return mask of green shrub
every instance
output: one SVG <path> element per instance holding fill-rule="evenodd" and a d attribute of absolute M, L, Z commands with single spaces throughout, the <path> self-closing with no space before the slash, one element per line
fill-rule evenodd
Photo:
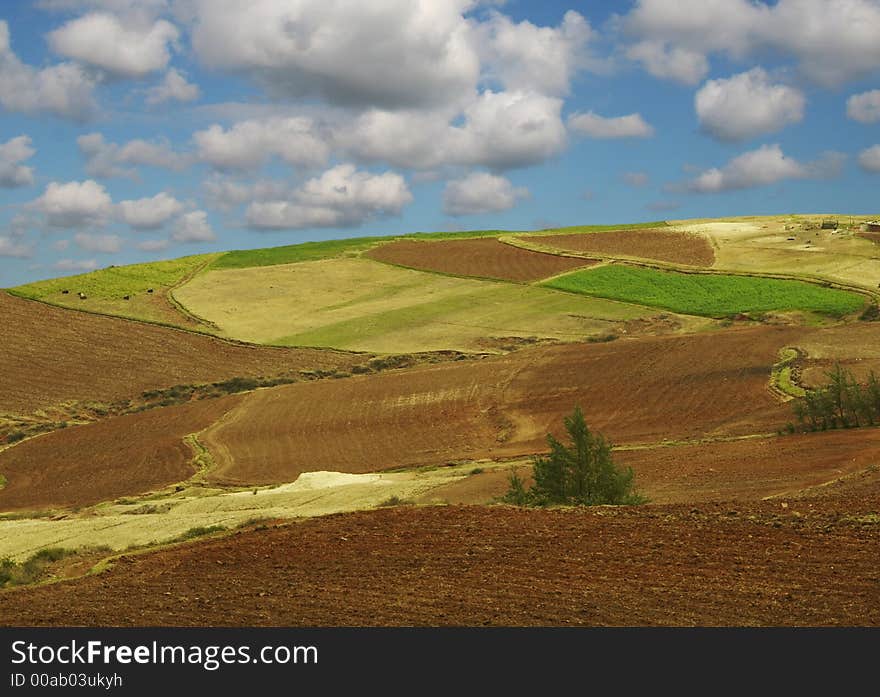
<path fill-rule="evenodd" d="M 519 505 L 541 506 L 558 505 L 631 505 L 643 503 L 647 500 L 634 491 L 634 474 L 631 468 L 619 468 L 614 464 L 611 454 L 611 446 L 601 434 L 591 432 L 586 424 L 580 407 L 576 407 L 572 415 L 563 419 L 571 445 L 564 445 L 550 434 L 546 435 L 551 452 L 546 456 L 535 458 L 533 464 L 533 486 L 527 491 L 523 480 L 515 473 L 510 475 L 508 492 L 502 500 Z"/>

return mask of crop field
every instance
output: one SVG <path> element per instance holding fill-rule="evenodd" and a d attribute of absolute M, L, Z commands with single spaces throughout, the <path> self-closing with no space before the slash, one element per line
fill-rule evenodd
<path fill-rule="evenodd" d="M 239 532 L 230 536 L 117 560 L 109 572 L 55 585 L 6 591 L 0 609 L 0 624 L 116 626 L 189 625 L 257 626 L 520 625 L 753 625 L 757 626 L 880 625 L 880 596 L 876 591 L 876 557 L 880 527 L 856 523 L 859 511 L 877 509 L 877 488 L 870 497 L 821 501 L 793 500 L 746 504 L 719 504 L 588 510 L 526 510 L 507 507 L 400 507 L 313 519 L 291 525 Z M 842 518 L 837 510 L 844 504 L 854 515 Z"/>
<path fill-rule="evenodd" d="M 219 255 L 210 254 L 185 257 L 173 260 L 106 268 L 83 274 L 37 282 L 11 289 L 16 295 L 57 305 L 117 316 L 145 320 L 196 329 L 204 329 L 200 324 L 178 310 L 168 299 L 167 292 L 203 268 Z M 80 300 L 79 293 L 85 294 L 86 298 Z"/>
<path fill-rule="evenodd" d="M 291 385 L 251 393 L 221 422 L 201 435 L 218 464 L 209 476 L 219 482 L 268 484 L 292 481 L 301 472 L 315 469 L 349 472 L 365 472 L 486 458 L 513 457 L 543 451 L 547 432 L 559 433 L 562 416 L 580 403 L 590 424 L 618 444 L 770 432 L 789 419 L 789 406 L 779 403 L 766 388 L 780 347 L 789 344 L 800 334 L 795 330 L 760 328 L 727 333 L 638 339 L 599 344 L 541 347 L 476 362 L 446 364 L 378 375 Z"/>
<path fill-rule="evenodd" d="M 385 353 L 454 349 L 480 351 L 487 337 L 533 337 L 575 341 L 613 328 L 614 323 L 654 314 L 650 309 L 607 300 L 579 297 L 543 288 L 445 276 L 395 267 L 367 259 L 337 259 L 252 269 L 210 271 L 175 291 L 175 297 L 193 312 L 217 325 L 226 336 L 252 342 L 294 346 L 310 346 Z"/>
<path fill-rule="evenodd" d="M 86 425 L 72 426 L 25 441 L 0 453 L 0 471 L 8 482 L 0 491 L 0 511 L 27 510 L 90 505 L 125 495 L 139 494 L 187 479 L 196 472 L 192 464 L 196 454 L 183 440 L 185 436 L 203 429 L 215 422 L 238 401 L 237 395 L 121 416 Z"/>
<path fill-rule="evenodd" d="M 234 344 L 205 336 L 158 326 L 62 309 L 0 293 L 0 313 L 4 317 L 3 337 L 0 343 L 0 413 L 26 414 L 75 401 L 103 403 L 135 397 L 143 391 L 183 384 L 212 382 L 238 376 L 281 375 L 308 369 L 349 369 L 365 357 L 341 353 L 255 347 Z"/>
<path fill-rule="evenodd" d="M 628 302 L 636 302 L 685 314 L 719 317 L 740 313 L 800 310 L 815 312 L 837 317 L 852 313 L 865 306 L 866 300 L 863 296 L 846 291 L 818 286 L 804 282 L 766 278 L 709 274 L 687 274 L 614 264 L 574 273 L 548 281 L 545 285 L 552 288 Z"/>
<path fill-rule="evenodd" d="M 495 239 L 475 239 L 426 242 L 403 240 L 381 245 L 369 251 L 366 256 L 376 260 L 421 270 L 438 272 L 462 276 L 470 276 L 522 282 L 530 282 L 557 275 L 577 268 L 591 265 L 591 261 L 531 251 L 505 244 Z"/>
<path fill-rule="evenodd" d="M 532 241 L 540 245 L 566 251 L 584 252 L 607 256 L 627 256 L 704 267 L 712 266 L 715 259 L 714 250 L 707 237 L 697 234 L 677 231 L 667 228 L 655 229 L 619 230 L 615 231 L 574 234 L 548 235 L 532 238 Z"/>

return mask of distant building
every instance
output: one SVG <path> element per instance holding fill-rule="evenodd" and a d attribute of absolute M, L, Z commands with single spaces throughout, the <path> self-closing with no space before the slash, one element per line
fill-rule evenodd
<path fill-rule="evenodd" d="M 832 229 L 834 230 L 838 229 L 838 221 L 835 219 L 829 219 L 831 218 L 822 220 L 821 229 Z"/>
<path fill-rule="evenodd" d="M 870 221 L 865 223 L 864 223 L 862 227 L 863 231 L 870 232 L 880 232 L 880 221 Z"/>

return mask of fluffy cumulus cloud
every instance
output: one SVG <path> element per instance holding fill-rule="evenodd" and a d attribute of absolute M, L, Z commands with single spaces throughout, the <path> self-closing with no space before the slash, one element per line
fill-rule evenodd
<path fill-rule="evenodd" d="M 91 177 L 108 178 L 118 177 L 137 178 L 136 166 L 147 166 L 175 170 L 182 170 L 192 162 L 189 156 L 175 152 L 167 141 L 152 142 L 136 139 L 122 145 L 106 142 L 101 133 L 92 133 L 77 137 L 77 144 L 80 151 L 86 159 L 86 171 Z"/>
<path fill-rule="evenodd" d="M 875 145 L 862 151 L 858 157 L 858 161 L 861 168 L 868 172 L 875 173 L 880 173 L 880 145 Z"/>
<path fill-rule="evenodd" d="M 166 72 L 161 82 L 147 91 L 145 101 L 152 106 L 172 101 L 183 102 L 191 102 L 197 100 L 201 93 L 198 86 L 188 81 L 185 76 L 173 68 Z"/>
<path fill-rule="evenodd" d="M 687 190 L 697 193 L 714 193 L 748 188 L 776 183 L 788 179 L 829 178 L 838 175 L 843 162 L 843 156 L 838 153 L 828 153 L 818 160 L 810 163 L 802 163 L 785 155 L 779 145 L 766 145 L 738 156 L 722 167 L 706 170 L 686 185 Z"/>
<path fill-rule="evenodd" d="M 93 12 L 70 21 L 48 35 L 49 44 L 56 53 L 106 71 L 111 74 L 129 78 L 140 78 L 152 72 L 162 70 L 168 65 L 171 57 L 170 45 L 176 44 L 180 32 L 172 23 L 161 19 L 151 23 L 135 22 L 129 24 L 116 15 L 102 12 Z"/>
<path fill-rule="evenodd" d="M 803 119 L 805 99 L 802 93 L 795 88 L 781 84 L 774 84 L 764 69 L 759 67 L 726 79 L 709 80 L 695 95 L 695 108 L 702 130 L 717 138 L 726 141 L 740 141 L 764 134 L 778 131 L 790 124 L 799 122 Z"/>
<path fill-rule="evenodd" d="M 476 25 L 477 44 L 483 54 L 485 71 L 508 89 L 534 91 L 550 95 L 562 96 L 568 93 L 571 80 L 579 69 L 589 66 L 592 61 L 587 52 L 587 44 L 594 37 L 594 33 L 586 19 L 576 11 L 567 11 L 558 27 L 539 27 L 528 21 L 516 23 L 501 13 L 493 13 L 489 21 Z"/>
<path fill-rule="evenodd" d="M 877 123 L 880 119 L 880 90 L 872 90 L 867 92 L 851 96 L 847 101 L 847 114 L 850 119 L 866 124 Z"/>
<path fill-rule="evenodd" d="M 75 244 L 82 249 L 94 253 L 101 253 L 108 254 L 117 253 L 122 250 L 123 240 L 120 236 L 113 234 L 95 234 L 83 232 L 79 232 L 74 237 Z"/>
<path fill-rule="evenodd" d="M 86 120 L 96 113 L 97 107 L 94 97 L 94 91 L 97 84 L 96 79 L 79 66 L 72 63 L 63 63 L 37 69 L 22 62 L 13 51 L 7 22 L 0 19 L 0 106 L 9 112 L 36 113 L 44 112 L 79 121 Z"/>
<path fill-rule="evenodd" d="M 32 157 L 36 152 L 31 145 L 31 139 L 27 136 L 18 136 L 4 143 L 0 143 L 0 188 L 12 188 L 32 185 L 34 181 L 33 169 L 21 163 Z"/>
<path fill-rule="evenodd" d="M 165 192 L 161 192 L 155 196 L 134 200 L 125 200 L 117 204 L 118 216 L 120 220 L 136 230 L 154 230 L 160 228 L 173 217 L 181 213 L 184 208 L 183 204 Z"/>
<path fill-rule="evenodd" d="M 197 132 L 193 136 L 199 159 L 220 170 L 237 170 L 256 169 L 274 155 L 291 165 L 311 167 L 323 164 L 329 156 L 329 146 L 325 138 L 319 131 L 313 120 L 307 117 L 278 118 L 242 121 L 227 129 L 215 124 L 205 130 Z"/>
<path fill-rule="evenodd" d="M 196 210 L 181 216 L 176 222 L 172 232 L 171 239 L 176 242 L 186 243 L 205 242 L 211 242 L 216 240 L 216 236 L 207 218 L 207 213 L 202 210 Z"/>
<path fill-rule="evenodd" d="M 562 100 L 532 92 L 513 91 L 495 92 L 487 90 L 469 104 L 458 119 L 447 113 L 369 111 L 337 134 L 336 142 L 354 157 L 367 162 L 383 161 L 398 167 L 428 169 L 449 166 L 482 166 L 497 170 L 525 167 L 542 162 L 562 151 L 565 147 L 567 135 L 561 116 Z"/>
<path fill-rule="evenodd" d="M 618 117 L 603 117 L 591 111 L 586 113 L 575 113 L 568 120 L 568 127 L 578 133 L 594 138 L 604 139 L 623 138 L 640 138 L 649 137 L 654 134 L 654 129 L 643 118 L 640 114 L 636 113 Z"/>
<path fill-rule="evenodd" d="M 372 219 L 397 215 L 413 200 L 402 176 L 392 172 L 377 174 L 357 170 L 353 164 L 341 164 L 327 171 L 320 176 L 307 181 L 302 187 L 291 192 L 285 200 L 255 201 L 249 205 L 246 214 L 248 225 L 255 229 L 297 229 L 315 227 L 353 227 Z"/>
<path fill-rule="evenodd" d="M 529 193 L 527 189 L 514 187 L 508 179 L 483 172 L 475 172 L 462 179 L 448 182 L 443 194 L 443 210 L 447 215 L 458 216 L 499 212 L 513 208 L 519 200 L 528 197 Z"/>
<path fill-rule="evenodd" d="M 721 52 L 738 59 L 768 50 L 775 51 L 794 59 L 804 75 L 818 83 L 831 86 L 871 73 L 880 66 L 880 44 L 877 40 L 877 28 L 880 24 L 880 5 L 874 0 L 779 0 L 775 3 L 745 0 L 638 0 L 634 8 L 620 21 L 625 32 L 635 40 L 629 54 L 657 76 L 695 82 L 705 75 L 708 55 Z M 671 69 L 676 51 L 678 55 L 678 69 Z"/>
<path fill-rule="evenodd" d="M 92 180 L 81 182 L 72 182 L 61 184 L 54 181 L 48 185 L 43 195 L 31 203 L 29 207 L 42 213 L 45 217 L 46 222 L 50 227 L 69 228 L 92 226 L 100 226 L 106 223 L 112 212 L 113 206 L 111 198 L 103 186 Z"/>
<path fill-rule="evenodd" d="M 470 0 L 372 0 L 368 3 L 357 0 L 278 2 L 274 0 L 192 0 L 192 42 L 196 55 L 205 65 L 256 75 L 273 94 L 289 96 L 319 95 L 336 104 L 367 105 L 389 108 L 448 104 L 473 89 L 479 76 L 480 61 L 472 40 L 472 27 L 462 13 L 472 4 Z"/>

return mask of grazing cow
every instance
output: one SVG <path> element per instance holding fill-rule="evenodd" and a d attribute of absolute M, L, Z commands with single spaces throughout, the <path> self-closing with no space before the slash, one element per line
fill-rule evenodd
<path fill-rule="evenodd" d="M 87 297 L 84 293 L 80 292 L 78 294 L 79 299 L 83 300 L 87 299 Z"/>
<path fill-rule="evenodd" d="M 65 290 L 67 289 L 61 291 L 62 294 L 69 294 L 69 290 Z"/>
<path fill-rule="evenodd" d="M 130 297 L 129 295 L 125 295 L 124 297 L 123 295 L 123 299 L 127 301 L 131 298 Z"/>
<path fill-rule="evenodd" d="M 147 293 L 151 294 L 155 291 L 154 290 L 153 288 L 149 288 L 147 291 Z"/>

